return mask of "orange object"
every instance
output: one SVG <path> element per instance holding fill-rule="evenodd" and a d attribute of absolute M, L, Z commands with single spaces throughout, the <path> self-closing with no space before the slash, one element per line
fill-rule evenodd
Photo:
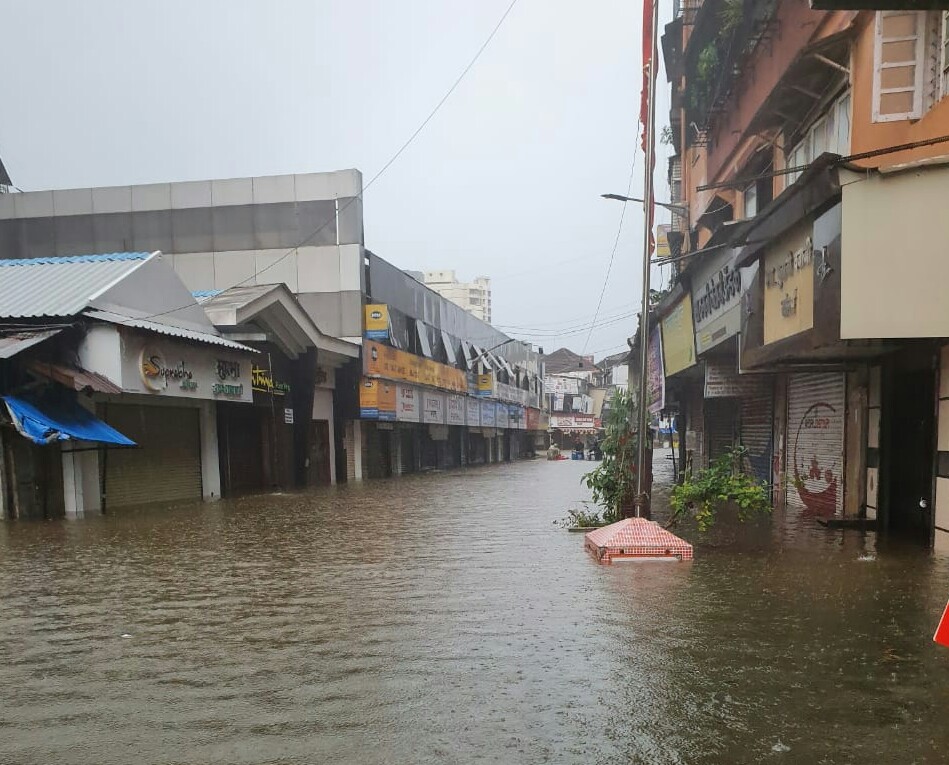
<path fill-rule="evenodd" d="M 943 613 L 933 638 L 934 641 L 942 646 L 949 647 L 949 605 L 948 603 Z"/>
<path fill-rule="evenodd" d="M 691 545 L 662 527 L 658 523 L 642 518 L 628 518 L 587 533 L 585 537 L 585 548 L 601 563 L 609 563 L 625 561 L 689 561 L 693 559 L 693 549 Z"/>

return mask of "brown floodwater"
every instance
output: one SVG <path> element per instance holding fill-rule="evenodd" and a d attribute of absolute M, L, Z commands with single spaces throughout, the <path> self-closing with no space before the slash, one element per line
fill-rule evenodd
<path fill-rule="evenodd" d="M 579 481 L 583 463 L 538 461 L 408 477 L 329 490 L 59 521 L 0 524 L 0 763 L 630 763 L 943 763 L 949 760 L 949 654 L 930 639 L 949 592 L 949 560 L 910 546 L 876 543 L 873 535 L 830 531 L 786 520 L 702 536 L 683 530 L 698 545 L 695 563 L 598 566 L 582 550 L 582 538 L 553 524 L 589 496 Z"/>

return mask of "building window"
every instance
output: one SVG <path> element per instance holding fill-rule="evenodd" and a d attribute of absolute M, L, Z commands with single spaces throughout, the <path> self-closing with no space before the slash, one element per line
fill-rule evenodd
<path fill-rule="evenodd" d="M 801 139 L 787 156 L 787 167 L 806 167 L 822 153 L 828 152 L 844 156 L 850 153 L 850 116 L 851 98 L 849 92 L 834 102 L 825 113 L 806 130 Z M 788 175 L 788 186 L 793 183 L 802 175 L 800 171 Z"/>
<path fill-rule="evenodd" d="M 878 11 L 876 17 L 872 118 L 875 123 L 919 118 L 922 114 L 925 44 L 927 21 L 927 13 L 905 11 Z"/>
<path fill-rule="evenodd" d="M 743 201 L 744 219 L 752 218 L 758 213 L 757 204 L 757 191 L 756 184 L 754 182 L 743 191 Z"/>

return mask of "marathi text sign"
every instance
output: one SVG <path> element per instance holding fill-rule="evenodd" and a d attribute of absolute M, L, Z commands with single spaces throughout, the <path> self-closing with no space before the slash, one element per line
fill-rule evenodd
<path fill-rule="evenodd" d="M 761 376 L 739 375 L 734 363 L 707 361 L 705 367 L 705 386 L 704 397 L 709 399 L 714 398 L 738 398 L 759 393 L 763 385 Z"/>
<path fill-rule="evenodd" d="M 448 395 L 446 402 L 446 421 L 448 425 L 465 425 L 466 419 L 466 408 L 465 397 L 456 395 Z"/>
<path fill-rule="evenodd" d="M 429 424 L 445 424 L 445 417 L 446 399 L 445 394 L 427 391 L 421 391 L 422 405 L 422 422 Z"/>
<path fill-rule="evenodd" d="M 470 427 L 480 427 L 481 423 L 481 403 L 475 398 L 468 397 L 465 401 L 466 408 L 465 419 L 465 424 Z"/>
<path fill-rule="evenodd" d="M 396 418 L 398 421 L 413 422 L 420 422 L 421 416 L 421 397 L 418 390 L 409 386 L 400 384 L 396 386 Z"/>
<path fill-rule="evenodd" d="M 411 354 L 367 339 L 363 346 L 363 371 L 366 376 L 426 385 L 459 393 L 467 392 L 467 380 L 464 372 L 440 363 Z"/>

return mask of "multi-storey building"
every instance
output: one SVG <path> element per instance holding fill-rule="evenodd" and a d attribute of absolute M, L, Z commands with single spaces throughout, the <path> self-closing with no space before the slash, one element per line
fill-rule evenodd
<path fill-rule="evenodd" d="M 456 277 L 455 271 L 449 270 L 424 272 L 423 282 L 433 290 L 475 316 L 488 323 L 492 322 L 491 289 L 491 280 L 486 277 L 478 277 L 470 282 L 460 282 Z"/>
<path fill-rule="evenodd" d="M 676 3 L 674 19 L 664 28 L 663 47 L 672 93 L 670 183 L 676 202 L 685 206 L 669 235 L 677 283 L 656 314 L 668 407 L 683 414 L 687 435 L 682 444 L 700 464 L 739 442 L 748 449 L 749 468 L 774 486 L 775 507 L 791 519 L 822 517 L 833 523 L 860 523 L 946 545 L 949 540 L 949 314 L 943 294 L 949 278 L 948 238 L 938 233 L 949 225 L 940 208 L 949 180 L 949 17 L 946 12 L 834 10 L 842 4 L 786 0 L 694 0 Z"/>

